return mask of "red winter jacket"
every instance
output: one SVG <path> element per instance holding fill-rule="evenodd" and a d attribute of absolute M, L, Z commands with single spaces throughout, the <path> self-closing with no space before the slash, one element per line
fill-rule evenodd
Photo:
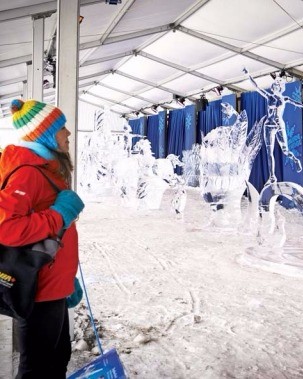
<path fill-rule="evenodd" d="M 49 208 L 55 201 L 57 193 L 44 176 L 35 168 L 26 166 L 19 169 L 10 177 L 6 186 L 0 193 L 0 243 L 9 246 L 20 246 L 39 241 L 47 237 L 56 235 L 63 226 L 63 220 L 59 213 Z M 72 224 L 66 231 L 63 237 L 63 245 L 57 253 L 53 264 L 44 266 L 39 273 L 38 287 L 35 301 L 47 301 L 63 298 L 71 294 L 74 290 L 74 278 L 76 274 L 78 265 L 78 237 L 75 224 Z M 21 165 L 28 164 L 40 167 L 49 178 L 61 189 L 67 189 L 67 185 L 57 172 L 58 164 L 57 160 L 47 160 L 37 155 L 26 147 L 10 145 L 3 150 L 0 161 L 0 185 L 4 181 L 8 174 Z"/>

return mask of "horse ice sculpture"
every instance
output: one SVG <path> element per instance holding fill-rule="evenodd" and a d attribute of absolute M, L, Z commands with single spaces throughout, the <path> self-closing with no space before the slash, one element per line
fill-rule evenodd
<path fill-rule="evenodd" d="M 147 209 L 151 210 L 160 208 L 161 203 L 164 192 L 169 186 L 172 179 L 171 175 L 166 172 L 167 177 L 165 179 L 160 173 L 161 160 L 156 160 L 153 156 L 150 141 L 142 137 L 134 146 L 129 157 L 128 156 L 121 159 L 113 166 L 113 176 L 116 190 L 123 201 L 123 205 L 130 206 L 139 209 Z M 170 158 L 165 160 L 171 167 L 173 176 L 172 159 L 176 160 L 176 156 Z"/>
<path fill-rule="evenodd" d="M 89 193 L 94 196 L 112 195 L 120 199 L 123 205 L 126 206 L 143 209 L 159 209 L 164 191 L 169 187 L 170 183 L 174 178 L 174 173 L 173 169 L 177 164 L 182 165 L 178 157 L 172 154 L 164 160 L 169 165 L 170 170 L 166 178 L 162 177 L 160 166 L 161 166 L 161 158 L 158 163 L 152 154 L 150 141 L 142 137 L 132 149 L 132 138 L 139 136 L 137 134 L 133 134 L 131 128 L 124 119 L 119 118 L 107 109 L 103 112 L 99 112 L 95 114 L 95 120 L 94 131 L 85 138 L 83 148 L 80 157 L 80 170 L 79 180 L 80 188 L 85 194 Z"/>
<path fill-rule="evenodd" d="M 213 210 L 217 210 L 224 209 L 226 217 L 229 209 L 233 219 L 240 215 L 240 204 L 241 198 L 245 190 L 253 162 L 261 147 L 262 142 L 261 137 L 262 123 L 256 123 L 247 136 L 247 127 L 248 127 L 246 110 L 238 114 L 231 105 L 227 103 L 222 103 L 222 111 L 229 117 L 234 114 L 238 115 L 235 122 L 232 126 L 220 126 L 210 132 L 203 138 L 200 153 L 201 160 L 200 167 L 200 186 L 202 194 L 204 200 L 210 204 Z"/>
<path fill-rule="evenodd" d="M 141 167 L 148 167 L 148 170 L 144 169 L 141 173 L 138 188 L 138 196 L 141 201 L 139 205 L 149 209 L 159 209 L 161 204 L 162 198 L 165 191 L 169 186 L 175 188 L 175 189 L 172 201 L 172 205 L 176 213 L 182 215 L 186 201 L 186 193 L 181 184 L 180 179 L 174 172 L 174 168 L 178 165 L 183 167 L 183 163 L 179 159 L 179 157 L 173 154 L 169 154 L 165 159 L 160 158 L 156 159 L 152 157 L 153 161 L 148 157 L 151 157 L 151 151 L 150 142 L 147 140 L 140 140 L 134 147 L 134 151 L 139 150 L 140 154 L 138 155 L 139 163 L 141 159 Z M 148 164 L 146 164 L 146 158 L 143 157 L 147 157 Z"/>
<path fill-rule="evenodd" d="M 184 163 L 180 161 L 179 157 L 173 154 L 169 154 L 166 158 L 158 158 L 155 162 L 153 166 L 153 171 L 156 175 L 160 177 L 168 183 L 173 185 L 175 184 L 175 180 L 176 174 L 174 173 L 174 169 L 178 166 L 183 167 Z"/>

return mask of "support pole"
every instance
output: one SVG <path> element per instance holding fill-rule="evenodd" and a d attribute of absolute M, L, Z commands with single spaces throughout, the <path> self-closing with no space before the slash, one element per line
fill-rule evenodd
<path fill-rule="evenodd" d="M 33 97 L 33 90 L 32 86 L 33 82 L 33 66 L 31 62 L 27 62 L 27 75 L 26 88 L 26 92 L 23 92 L 23 97 L 25 100 L 34 98 Z"/>
<path fill-rule="evenodd" d="M 67 127 L 71 133 L 70 139 L 70 153 L 74 165 L 73 188 L 76 189 L 77 177 L 77 160 L 76 158 L 77 144 L 78 100 L 79 52 L 79 0 L 58 0 L 57 35 L 57 54 L 56 77 L 56 86 L 57 92 L 56 105 L 65 113 L 67 120 Z"/>
<path fill-rule="evenodd" d="M 44 16 L 33 16 L 33 61 L 32 70 L 33 74 L 32 89 L 32 96 L 28 96 L 39 101 L 43 101 L 43 65 L 44 43 Z"/>

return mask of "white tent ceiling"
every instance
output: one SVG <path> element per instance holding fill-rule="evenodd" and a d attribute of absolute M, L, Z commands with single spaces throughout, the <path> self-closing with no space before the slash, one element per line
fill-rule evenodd
<path fill-rule="evenodd" d="M 101 106 L 110 106 L 112 110 L 121 114 L 130 114 L 141 109 L 148 114 L 153 103 L 174 108 L 173 94 L 194 101 L 204 92 L 209 100 L 218 96 L 213 89 L 219 85 L 223 86 L 223 94 L 253 90 L 242 71 L 244 66 L 248 68 L 261 87 L 268 87 L 272 81 L 270 73 L 285 70 L 290 81 L 294 78 L 303 78 L 303 0 L 127 0 L 122 0 L 121 4 L 111 5 L 103 1 L 81 0 L 80 13 L 84 18 L 80 26 L 79 55 L 79 99 Z M 32 15 L 45 13 L 45 56 L 55 56 L 53 37 L 56 30 L 57 2 L 41 0 L 0 0 L 0 117 L 7 115 L 11 99 L 22 96 L 24 83 L 27 79 L 27 64 L 32 58 Z M 55 102 L 55 88 L 44 89 L 44 101 Z M 52 78 L 48 73 L 47 79 L 51 82 Z"/>

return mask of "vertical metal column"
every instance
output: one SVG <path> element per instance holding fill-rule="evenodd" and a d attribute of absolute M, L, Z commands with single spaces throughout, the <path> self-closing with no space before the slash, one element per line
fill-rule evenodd
<path fill-rule="evenodd" d="M 23 83 L 23 90 L 22 97 L 25 102 L 29 97 L 27 96 L 28 90 L 27 80 L 24 80 Z"/>
<path fill-rule="evenodd" d="M 32 71 L 33 75 L 32 86 L 32 96 L 28 96 L 39 101 L 43 101 L 43 65 L 44 43 L 44 17 L 38 16 L 32 16 L 33 24 L 33 60 Z"/>
<path fill-rule="evenodd" d="M 65 113 L 67 120 L 67 128 L 71 131 L 70 142 L 70 153 L 74 165 L 73 188 L 76 189 L 77 177 L 77 134 L 78 112 L 78 86 L 79 64 L 78 65 L 79 56 L 79 0 L 58 0 L 57 37 L 57 53 L 56 82 L 57 96 L 56 100 L 57 106 Z"/>
<path fill-rule="evenodd" d="M 23 92 L 23 97 L 25 100 L 34 98 L 33 97 L 33 90 L 32 86 L 33 82 L 33 66 L 31 62 L 27 62 L 27 79 L 26 88 L 26 92 Z"/>

